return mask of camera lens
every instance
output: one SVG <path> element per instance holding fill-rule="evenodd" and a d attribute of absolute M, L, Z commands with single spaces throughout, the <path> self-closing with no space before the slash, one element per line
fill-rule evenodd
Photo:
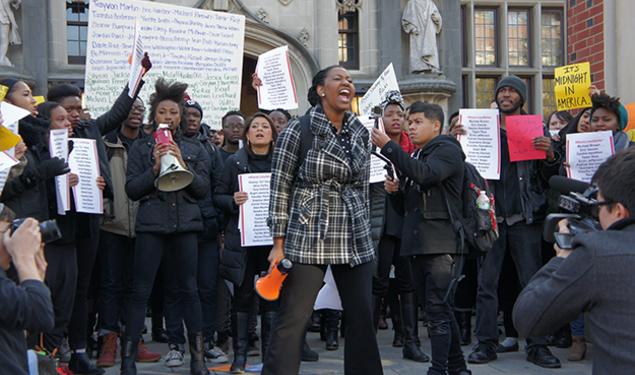
<path fill-rule="evenodd" d="M 55 220 L 50 220 L 39 223 L 39 225 L 42 237 L 42 242 L 49 243 L 58 239 L 61 238 L 61 233 L 59 229 Z"/>

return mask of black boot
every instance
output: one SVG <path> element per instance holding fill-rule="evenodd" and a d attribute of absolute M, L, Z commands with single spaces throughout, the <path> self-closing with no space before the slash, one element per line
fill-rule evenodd
<path fill-rule="evenodd" d="M 245 373 L 245 368 L 247 360 L 247 352 L 249 337 L 249 312 L 232 312 L 232 339 L 234 355 L 234 359 L 230 369 L 230 374 L 241 374 Z"/>
<path fill-rule="evenodd" d="M 306 362 L 317 362 L 319 359 L 319 354 L 311 349 L 308 343 L 305 338 L 302 352 L 302 356 L 301 361 Z"/>
<path fill-rule="evenodd" d="M 389 291 L 386 296 L 388 302 L 394 335 L 392 346 L 395 347 L 404 347 L 404 332 L 402 322 L 402 317 L 401 308 L 399 300 L 398 295 L 395 291 L 389 289 Z"/>
<path fill-rule="evenodd" d="M 120 375 L 136 375 L 137 372 L 135 363 L 137 358 L 139 338 L 134 339 L 130 337 L 126 336 L 122 336 L 120 341 L 121 349 L 121 358 L 122 360 L 120 370 Z"/>
<path fill-rule="evenodd" d="M 165 330 L 163 326 L 163 315 L 158 313 L 152 313 L 152 341 L 160 343 L 168 343 L 168 337 Z"/>
<path fill-rule="evenodd" d="M 97 367 L 91 363 L 86 353 L 75 353 L 73 352 L 68 366 L 71 371 L 75 374 L 90 375 L 99 375 L 105 373 L 105 370 Z"/>
<path fill-rule="evenodd" d="M 464 346 L 469 345 L 472 343 L 471 337 L 471 311 L 458 311 L 457 309 L 454 313 L 459 329 L 460 335 L 460 345 Z"/>
<path fill-rule="evenodd" d="M 409 293 L 400 294 L 401 306 L 401 313 L 402 317 L 404 334 L 405 336 L 403 352 L 403 358 L 412 360 L 418 362 L 429 362 L 430 358 L 420 350 L 420 349 L 417 345 L 417 327 L 418 321 L 417 317 L 418 313 L 415 294 L 413 292 Z"/>
<path fill-rule="evenodd" d="M 381 313 L 382 297 L 377 295 L 372 294 L 372 308 L 373 320 L 373 324 L 375 331 L 376 334 L 378 330 L 379 321 Z"/>
<path fill-rule="evenodd" d="M 340 315 L 340 312 L 335 310 L 325 309 L 327 310 L 323 310 L 322 317 L 323 324 L 325 327 L 326 350 L 338 350 L 338 331 Z"/>
<path fill-rule="evenodd" d="M 263 364 L 265 359 L 266 354 L 269 344 L 271 333 L 276 320 L 277 315 L 277 311 L 266 311 L 261 313 L 261 357 Z"/>
<path fill-rule="evenodd" d="M 188 332 L 188 338 L 190 349 L 190 354 L 191 358 L 190 365 L 190 374 L 195 375 L 209 375 L 210 373 L 207 369 L 205 365 L 204 355 L 205 351 L 204 344 L 204 340 L 202 332 L 192 334 Z"/>

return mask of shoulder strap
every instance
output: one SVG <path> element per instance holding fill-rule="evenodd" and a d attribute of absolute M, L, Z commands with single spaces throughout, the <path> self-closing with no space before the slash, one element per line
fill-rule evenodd
<path fill-rule="evenodd" d="M 438 184 L 441 191 L 441 193 L 445 201 L 448 211 L 452 225 L 455 230 L 458 234 L 460 238 L 461 242 L 461 252 L 464 253 L 465 241 L 465 229 L 462 222 L 460 220 L 460 216 L 453 212 L 448 200 L 445 188 L 442 182 Z"/>
<path fill-rule="evenodd" d="M 298 168 L 302 165 L 306 156 L 312 145 L 314 139 L 314 135 L 311 130 L 310 115 L 305 115 L 300 117 L 301 129 L 300 149 L 300 153 L 298 163 Z"/>

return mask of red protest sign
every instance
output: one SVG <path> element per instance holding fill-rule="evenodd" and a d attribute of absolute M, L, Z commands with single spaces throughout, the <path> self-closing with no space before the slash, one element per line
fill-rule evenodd
<path fill-rule="evenodd" d="M 511 162 L 526 160 L 546 159 L 546 152 L 535 148 L 532 143 L 534 137 L 544 136 L 542 116 L 538 115 L 525 115 L 521 116 L 513 116 L 505 118 L 510 158 Z"/>

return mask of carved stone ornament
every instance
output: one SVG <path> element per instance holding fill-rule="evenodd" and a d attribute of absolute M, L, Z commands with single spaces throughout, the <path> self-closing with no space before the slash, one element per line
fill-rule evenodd
<path fill-rule="evenodd" d="M 279 0 L 283 5 L 287 6 L 292 0 Z"/>
<path fill-rule="evenodd" d="M 304 46 L 308 47 L 309 33 L 307 29 L 305 28 L 303 28 L 300 33 L 299 38 L 299 39 L 303 44 Z"/>
<path fill-rule="evenodd" d="M 336 0 L 336 4 L 338 9 L 342 8 L 344 12 L 352 12 L 360 10 L 362 10 L 362 6 L 363 0 Z"/>
<path fill-rule="evenodd" d="M 262 7 L 258 9 L 258 11 L 256 15 L 258 19 L 259 19 L 263 22 L 268 24 L 269 22 L 266 11 Z"/>

